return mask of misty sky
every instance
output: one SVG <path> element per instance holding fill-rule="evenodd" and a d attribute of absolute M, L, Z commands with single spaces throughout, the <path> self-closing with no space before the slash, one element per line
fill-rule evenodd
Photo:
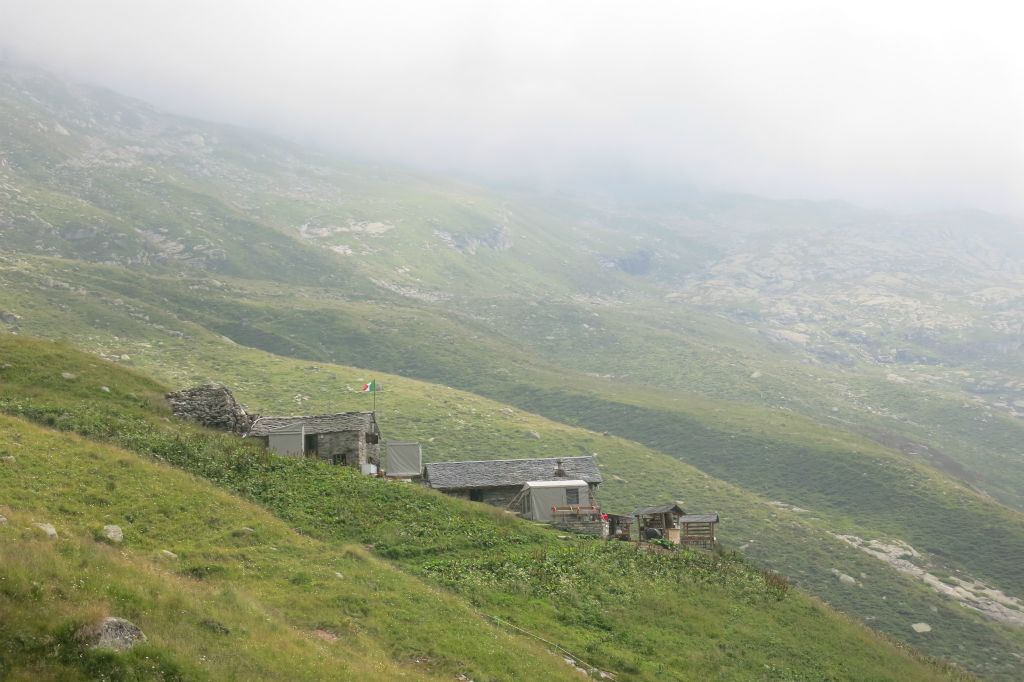
<path fill-rule="evenodd" d="M 596 170 L 778 197 L 846 199 L 868 205 L 907 208 L 970 206 L 1024 214 L 1024 2 L 789 1 L 753 2 L 448 1 L 356 2 L 244 0 L 0 0 L 0 44 L 9 55 L 148 100 L 173 111 L 267 129 L 365 157 L 557 187 Z"/>

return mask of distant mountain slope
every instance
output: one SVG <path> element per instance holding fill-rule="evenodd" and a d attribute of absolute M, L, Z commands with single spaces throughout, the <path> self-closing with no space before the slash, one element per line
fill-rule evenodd
<path fill-rule="evenodd" d="M 4 203 L 0 217 L 7 243 L 22 250 L 132 266 L 167 266 L 195 271 L 239 275 L 253 273 L 293 283 L 323 283 L 366 292 L 393 293 L 424 300 L 444 299 L 457 291 L 500 291 L 510 281 L 535 293 L 555 285 L 601 284 L 605 275 L 599 263 L 564 250 L 562 238 L 509 209 L 500 195 L 450 182 L 438 182 L 400 171 L 353 166 L 253 132 L 168 116 L 142 103 L 101 90 L 63 83 L 44 73 L 9 67 L 0 68 L 0 111 L 7 123 L 0 139 L 5 158 L 0 170 Z"/>
<path fill-rule="evenodd" d="M 226 381 L 262 410 L 330 409 L 353 398 L 337 384 L 343 373 L 393 373 L 470 391 L 506 404 L 472 403 L 494 420 L 431 399 L 432 385 L 408 384 L 409 397 L 387 417 L 401 434 L 435 442 L 427 451 L 446 458 L 552 451 L 617 451 L 607 500 L 625 510 L 657 496 L 727 510 L 744 550 L 868 623 L 994 676 L 1012 671 L 1023 651 L 1021 629 L 1006 628 L 935 593 L 990 587 L 1021 599 L 1024 471 L 1020 457 L 1024 421 L 1015 416 L 1019 349 L 1014 343 L 1015 223 L 986 216 L 901 217 L 844 206 L 709 195 L 636 207 L 488 190 L 393 169 L 354 165 L 252 132 L 169 116 L 113 93 L 71 85 L 38 71 L 0 67 L 0 108 L 9 124 L 0 131 L 0 321 L 8 331 L 64 339 L 86 350 L 142 366 L 175 385 L 203 378 Z M 921 556 L 895 555 L 951 589 L 904 575 L 836 534 L 915 549 Z M 536 413 L 593 430 L 569 429 L 552 441 L 548 424 L 527 429 L 503 409 Z M 931 613 L 936 626 L 926 637 L 906 630 L 910 614 Z M 838 582 L 831 570 L 869 576 L 855 591 Z M 522 434 L 540 428 L 541 442 Z"/>
<path fill-rule="evenodd" d="M 796 411 L 890 445 L 1018 508 L 1024 508 L 1024 471 L 1016 445 L 1024 435 L 1024 378 L 1018 298 L 1024 295 L 1024 226 L 983 214 L 900 216 L 845 206 L 710 195 L 635 207 L 498 192 L 390 169 L 352 165 L 254 132 L 173 117 L 110 92 L 67 84 L 36 70 L 0 67 L 0 107 L 8 124 L 0 134 L 0 230 L 5 248 L 174 273 L 217 273 L 299 286 L 316 286 L 346 299 L 384 307 L 426 305 L 437 315 L 476 325 L 484 337 L 499 333 L 526 352 L 585 373 Z M 225 319 L 221 326 L 244 337 L 256 324 Z M 261 328 L 259 347 L 280 351 L 273 332 Z M 329 340 L 316 340 L 326 354 L 336 353 Z M 348 361 L 371 366 L 366 356 Z"/>

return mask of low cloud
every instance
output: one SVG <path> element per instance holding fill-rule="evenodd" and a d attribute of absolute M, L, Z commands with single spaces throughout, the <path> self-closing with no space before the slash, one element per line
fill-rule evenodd
<path fill-rule="evenodd" d="M 505 180 L 563 186 L 598 168 L 632 176 L 782 197 L 835 198 L 894 208 L 978 207 L 1024 215 L 1024 48 L 1016 34 L 1024 15 L 1013 3 L 871 2 L 516 2 L 326 2 L 101 0 L 79 3 L 42 0 L 6 0 L 0 8 L 0 43 L 8 55 L 146 99 L 172 111 L 259 127 L 359 156 Z"/>

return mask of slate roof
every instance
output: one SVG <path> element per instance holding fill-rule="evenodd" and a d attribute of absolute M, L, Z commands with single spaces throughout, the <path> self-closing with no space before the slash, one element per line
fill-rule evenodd
<path fill-rule="evenodd" d="M 715 513 L 710 514 L 692 514 L 683 516 L 678 520 L 682 523 L 719 523 L 719 516 Z"/>
<path fill-rule="evenodd" d="M 524 484 L 529 488 L 574 487 L 583 487 L 587 485 L 586 481 L 578 479 L 568 479 L 560 478 L 556 480 L 544 481 L 529 481 Z"/>
<path fill-rule="evenodd" d="M 270 432 L 283 427 L 295 425 L 302 423 L 306 434 L 332 433 L 350 431 L 363 431 L 371 433 L 379 433 L 373 412 L 350 412 L 325 415 L 277 417 L 265 416 L 257 419 L 247 433 L 248 436 L 267 436 Z"/>
<path fill-rule="evenodd" d="M 521 486 L 529 481 L 568 480 L 578 479 L 590 483 L 601 483 L 603 479 L 593 456 L 580 456 L 576 457 L 527 459 L 426 463 L 426 480 L 431 487 L 437 489 L 466 489 Z M 560 478 L 554 475 L 560 460 L 566 476 Z"/>
<path fill-rule="evenodd" d="M 684 510 L 676 504 L 671 503 L 662 505 L 642 508 L 638 509 L 632 513 L 633 516 L 637 516 L 675 512 L 679 514 L 685 514 Z"/>

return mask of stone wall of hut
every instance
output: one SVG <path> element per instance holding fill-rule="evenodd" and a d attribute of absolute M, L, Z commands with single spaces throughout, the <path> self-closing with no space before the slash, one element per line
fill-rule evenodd
<path fill-rule="evenodd" d="M 367 443 L 366 431 L 347 431 L 345 432 L 323 433 L 318 435 L 317 448 L 318 456 L 323 459 L 334 464 L 355 467 L 359 467 L 370 462 L 380 463 L 379 444 Z"/>
<path fill-rule="evenodd" d="M 481 489 L 482 499 L 477 500 L 494 506 L 505 508 L 521 491 L 523 486 L 507 486 L 501 487 Z M 470 489 L 461 489 L 459 490 L 442 490 L 445 494 L 462 499 L 471 499 Z"/>
<path fill-rule="evenodd" d="M 608 536 L 609 532 L 609 526 L 608 522 L 592 515 L 576 516 L 578 515 L 558 515 L 551 524 L 560 529 L 577 533 L 585 534 L 603 538 Z"/>
<path fill-rule="evenodd" d="M 351 432 L 320 433 L 317 438 L 317 452 L 319 457 L 331 463 L 356 467 L 365 462 L 365 439 L 362 432 Z"/>

